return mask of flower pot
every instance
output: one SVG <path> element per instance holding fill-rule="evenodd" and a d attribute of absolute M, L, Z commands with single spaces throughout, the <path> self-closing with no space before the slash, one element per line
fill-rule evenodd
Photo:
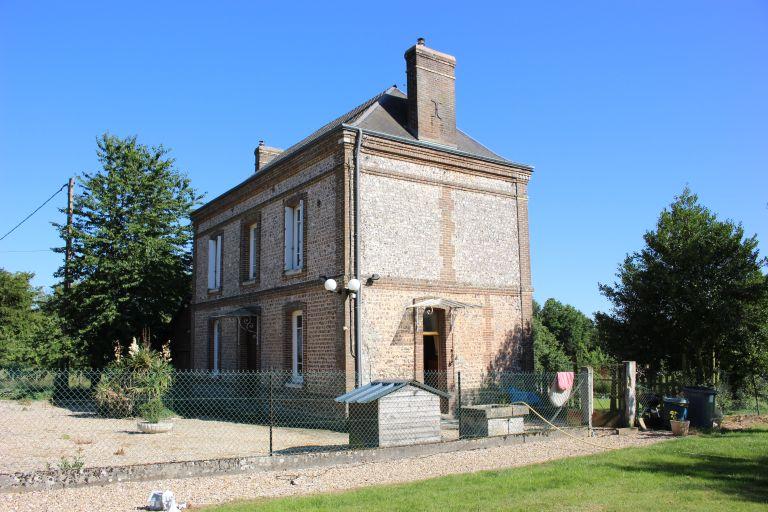
<path fill-rule="evenodd" d="M 690 421 L 684 421 L 670 420 L 671 430 L 674 436 L 686 436 L 688 433 Z"/>
<path fill-rule="evenodd" d="M 173 424 L 169 422 L 162 422 L 152 423 L 145 421 L 141 421 L 136 424 L 141 432 L 150 434 L 161 433 L 165 433 L 171 431 L 173 427 Z"/>

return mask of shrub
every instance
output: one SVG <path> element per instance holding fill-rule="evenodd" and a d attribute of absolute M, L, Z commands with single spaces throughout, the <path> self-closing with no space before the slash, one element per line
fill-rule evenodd
<path fill-rule="evenodd" d="M 120 346 L 116 347 L 116 357 L 105 369 L 97 386 L 94 396 L 99 414 L 106 417 L 126 417 L 139 415 L 141 406 L 155 400 L 160 402 L 162 409 L 162 398 L 168 391 L 173 381 L 173 370 L 166 352 L 161 353 L 144 346 L 139 346 L 134 338 L 127 357 L 121 357 Z"/>
<path fill-rule="evenodd" d="M 165 409 L 162 400 L 158 398 L 153 398 L 139 406 L 139 412 L 141 417 L 146 421 L 150 423 L 158 423 L 165 415 Z"/>

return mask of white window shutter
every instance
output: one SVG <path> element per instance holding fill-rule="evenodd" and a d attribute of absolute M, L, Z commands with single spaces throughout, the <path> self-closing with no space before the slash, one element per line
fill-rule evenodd
<path fill-rule="evenodd" d="M 293 208 L 285 207 L 285 218 L 284 227 L 285 231 L 284 236 L 284 266 L 285 270 L 290 270 L 292 267 L 293 241 Z"/>
<path fill-rule="evenodd" d="M 215 240 L 209 238 L 208 257 L 208 288 L 211 289 L 216 288 L 216 247 L 217 245 Z"/>
<path fill-rule="evenodd" d="M 257 261 L 256 253 L 258 250 L 258 243 L 256 237 L 258 233 L 257 227 L 255 224 L 250 227 L 249 260 L 249 270 L 248 277 L 253 280 L 256 276 L 256 271 L 255 264 Z"/>
<path fill-rule="evenodd" d="M 216 261 L 215 274 L 216 278 L 215 280 L 216 284 L 215 288 L 220 288 L 222 279 L 221 280 L 222 268 L 222 237 L 217 235 L 216 244 Z"/>
<path fill-rule="evenodd" d="M 298 203 L 296 215 L 297 216 L 296 229 L 297 230 L 296 237 L 296 244 L 295 248 L 296 258 L 296 268 L 301 269 L 303 266 L 303 231 L 304 233 L 303 225 L 304 221 L 303 200 Z"/>

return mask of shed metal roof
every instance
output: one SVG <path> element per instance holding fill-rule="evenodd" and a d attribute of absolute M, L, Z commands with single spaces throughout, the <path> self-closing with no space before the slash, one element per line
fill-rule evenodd
<path fill-rule="evenodd" d="M 449 398 L 449 394 L 420 382 L 412 380 L 377 380 L 355 389 L 336 398 L 335 401 L 348 404 L 355 403 L 369 403 L 377 400 L 393 392 L 410 385 L 424 390 L 442 397 Z"/>

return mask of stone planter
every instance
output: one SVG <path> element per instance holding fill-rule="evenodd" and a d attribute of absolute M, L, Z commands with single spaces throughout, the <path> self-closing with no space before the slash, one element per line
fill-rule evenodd
<path fill-rule="evenodd" d="M 690 421 L 684 421 L 670 420 L 671 430 L 674 436 L 686 436 L 688 433 Z"/>
<path fill-rule="evenodd" d="M 173 427 L 173 424 L 169 422 L 162 422 L 152 423 L 145 421 L 141 421 L 137 423 L 137 425 L 139 430 L 144 433 L 150 434 L 161 433 L 165 433 L 171 431 Z"/>
<path fill-rule="evenodd" d="M 523 417 L 529 413 L 528 407 L 523 405 L 486 404 L 488 405 L 466 406 L 461 408 L 461 420 L 460 437 L 465 438 L 498 436 L 524 433 Z"/>

